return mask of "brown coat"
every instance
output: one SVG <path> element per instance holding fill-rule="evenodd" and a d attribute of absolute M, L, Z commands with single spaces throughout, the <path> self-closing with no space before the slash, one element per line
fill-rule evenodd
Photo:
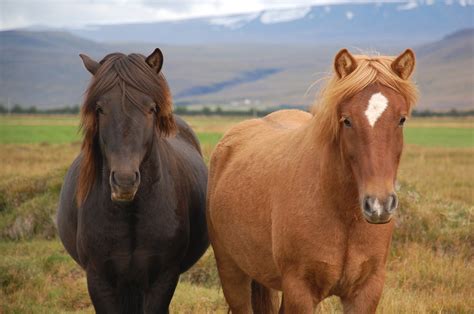
<path fill-rule="evenodd" d="M 298 110 L 282 110 L 262 118 L 242 122 L 226 133 L 212 154 L 208 190 L 208 210 L 207 215 L 209 234 L 214 250 L 225 297 L 233 313 L 250 313 L 252 302 L 254 313 L 271 312 L 274 302 L 270 289 L 283 291 L 285 311 L 289 313 L 309 313 L 320 300 L 332 295 L 340 296 L 347 312 L 374 312 L 381 295 L 384 279 L 384 267 L 389 249 L 393 227 L 391 215 L 396 206 L 396 198 L 393 188 L 403 141 L 400 125 L 409 113 L 416 90 L 410 81 L 406 87 L 414 94 L 408 95 L 401 87 L 397 90 L 387 84 L 387 73 L 394 82 L 408 81 L 390 67 L 396 61 L 385 57 L 375 61 L 386 70 L 356 90 L 352 87 L 352 94 L 335 103 L 328 102 L 328 98 L 335 99 L 334 92 L 342 83 L 350 87 L 348 80 L 361 83 L 360 75 L 373 60 L 363 56 L 355 57 L 340 52 L 335 61 L 336 74 L 322 95 L 322 106 L 333 106 L 319 109 L 314 116 Z M 364 112 L 371 97 L 378 93 L 384 94 L 389 104 L 374 126 L 370 125 Z M 337 66 L 341 58 L 352 58 L 352 64 L 345 59 L 346 68 Z M 381 157 L 380 150 L 393 157 Z M 257 301 L 257 290 L 261 292 Z M 336 120 L 336 126 L 330 124 Z"/>

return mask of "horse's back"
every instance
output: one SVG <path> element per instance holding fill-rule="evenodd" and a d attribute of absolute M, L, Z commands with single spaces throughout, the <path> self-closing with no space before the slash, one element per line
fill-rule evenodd
<path fill-rule="evenodd" d="M 276 111 L 262 118 L 262 120 L 266 122 L 274 125 L 274 127 L 278 127 L 290 129 L 294 129 L 299 127 L 303 124 L 307 122 L 311 119 L 312 115 L 306 112 L 299 110 L 291 109 L 286 110 L 282 110 Z"/>
<path fill-rule="evenodd" d="M 211 157 L 211 170 L 210 178 L 215 175 L 219 175 L 221 166 L 225 164 L 228 169 L 230 160 L 240 159 L 244 161 L 249 159 L 245 157 L 255 156 L 255 151 L 263 152 L 267 149 L 269 154 L 277 148 L 285 145 L 282 141 L 292 141 L 289 137 L 290 132 L 307 124 L 312 117 L 309 113 L 299 110 L 279 110 L 268 115 L 262 118 L 246 120 L 236 125 L 226 132 L 223 137 L 217 145 Z M 213 170 L 212 168 L 219 168 Z"/>
<path fill-rule="evenodd" d="M 226 132 L 218 145 L 218 148 L 223 145 L 228 146 L 235 142 L 239 144 L 246 144 L 244 143 L 252 138 L 252 142 L 259 141 L 267 141 L 273 136 L 278 136 L 286 132 L 284 131 L 296 129 L 307 123 L 311 119 L 312 115 L 304 111 L 292 109 L 280 110 L 267 115 L 261 118 L 245 120 L 245 121 L 239 123 Z"/>

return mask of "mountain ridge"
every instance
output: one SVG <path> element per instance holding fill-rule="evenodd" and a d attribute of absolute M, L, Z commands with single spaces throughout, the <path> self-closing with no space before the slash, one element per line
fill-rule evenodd
<path fill-rule="evenodd" d="M 460 4 L 465 2 L 456 2 L 450 5 L 438 3 L 410 6 L 398 3 L 352 3 L 311 6 L 281 10 L 267 10 L 245 14 L 237 14 L 225 16 L 196 18 L 174 21 L 134 23 L 107 25 L 90 25 L 83 29 L 69 29 L 72 33 L 82 37 L 102 42 L 132 41 L 145 42 L 159 42 L 163 44 L 190 44 L 241 43 L 298 43 L 351 44 L 375 44 L 389 37 L 391 41 L 411 45 L 438 39 L 441 32 L 449 33 L 461 28 L 474 27 L 474 6 Z"/>

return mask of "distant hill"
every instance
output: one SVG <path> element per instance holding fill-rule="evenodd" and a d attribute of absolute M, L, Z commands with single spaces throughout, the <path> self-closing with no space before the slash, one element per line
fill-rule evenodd
<path fill-rule="evenodd" d="M 164 71 L 174 95 L 175 103 L 182 105 L 195 104 L 217 104 L 227 106 L 270 106 L 290 105 L 310 106 L 318 87 L 308 90 L 311 84 L 331 70 L 332 57 L 342 46 L 331 44 L 310 45 L 242 44 L 180 45 L 159 45 L 165 53 Z M 150 53 L 156 45 L 139 43 L 105 44 L 81 38 L 65 32 L 54 32 L 0 31 L 0 103 L 5 104 L 9 98 L 12 105 L 18 103 L 26 106 L 55 107 L 80 103 L 90 76 L 84 69 L 78 53 L 86 53 L 97 59 L 113 51 Z M 418 62 L 416 77 L 422 91 L 419 108 L 439 110 L 474 108 L 474 102 L 472 93 L 474 56 L 473 52 L 474 38 L 472 28 L 451 34 L 438 41 L 416 47 Z M 399 45 L 391 48 L 380 49 L 381 53 L 397 54 L 407 47 Z M 354 53 L 358 51 L 348 46 Z"/>
<path fill-rule="evenodd" d="M 77 104 L 81 102 L 81 98 L 89 76 L 82 68 L 78 54 L 79 52 L 86 51 L 95 55 L 103 55 L 108 50 L 102 45 L 77 37 L 65 32 L 39 32 L 17 31 L 2 31 L 0 37 L 0 102 L 6 104 L 9 98 L 12 104 L 17 103 L 24 105 L 34 105 L 48 107 Z"/>
<path fill-rule="evenodd" d="M 419 57 L 417 77 L 416 77 L 422 93 L 421 104 L 423 107 L 428 106 L 432 109 L 457 108 L 474 108 L 474 28 L 459 31 L 433 43 L 419 47 L 416 51 Z"/>
<path fill-rule="evenodd" d="M 391 43 L 410 45 L 437 40 L 441 35 L 465 28 L 474 27 L 474 8 L 471 1 L 413 1 L 406 3 L 369 3 L 324 5 L 275 10 L 268 10 L 254 13 L 206 18 L 198 18 L 167 22 L 106 25 L 92 25 L 82 29 L 69 29 L 73 33 L 82 37 L 102 42 L 150 42 L 164 44 L 199 44 L 204 45 L 222 43 L 253 43 L 292 44 L 290 43 L 349 45 L 367 47 L 379 44 L 389 39 Z"/>

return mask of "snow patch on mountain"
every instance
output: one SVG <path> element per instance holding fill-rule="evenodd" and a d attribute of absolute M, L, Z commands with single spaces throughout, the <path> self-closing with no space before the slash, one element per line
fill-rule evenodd
<path fill-rule="evenodd" d="M 411 1 L 397 7 L 398 10 L 410 10 L 414 9 L 418 7 L 418 5 L 417 1 Z"/>
<path fill-rule="evenodd" d="M 220 17 L 213 18 L 209 20 L 209 24 L 213 25 L 222 26 L 226 27 L 230 29 L 237 29 L 243 27 L 243 26 L 259 17 L 260 13 L 251 13 L 253 14 L 237 15 L 236 15 Z"/>
<path fill-rule="evenodd" d="M 281 9 L 266 11 L 264 11 L 260 17 L 260 21 L 264 24 L 272 24 L 276 23 L 287 22 L 303 18 L 311 11 L 311 7 L 301 7 L 303 8 L 287 9 Z"/>
<path fill-rule="evenodd" d="M 430 6 L 436 3 L 434 0 L 410 0 L 405 3 L 398 6 L 396 9 L 400 11 L 409 10 L 415 9 L 423 5 Z M 449 6 L 457 4 L 463 7 L 467 6 L 471 6 L 474 5 L 474 0 L 457 0 L 459 1 L 451 0 L 445 0 L 444 3 L 445 5 Z"/>

